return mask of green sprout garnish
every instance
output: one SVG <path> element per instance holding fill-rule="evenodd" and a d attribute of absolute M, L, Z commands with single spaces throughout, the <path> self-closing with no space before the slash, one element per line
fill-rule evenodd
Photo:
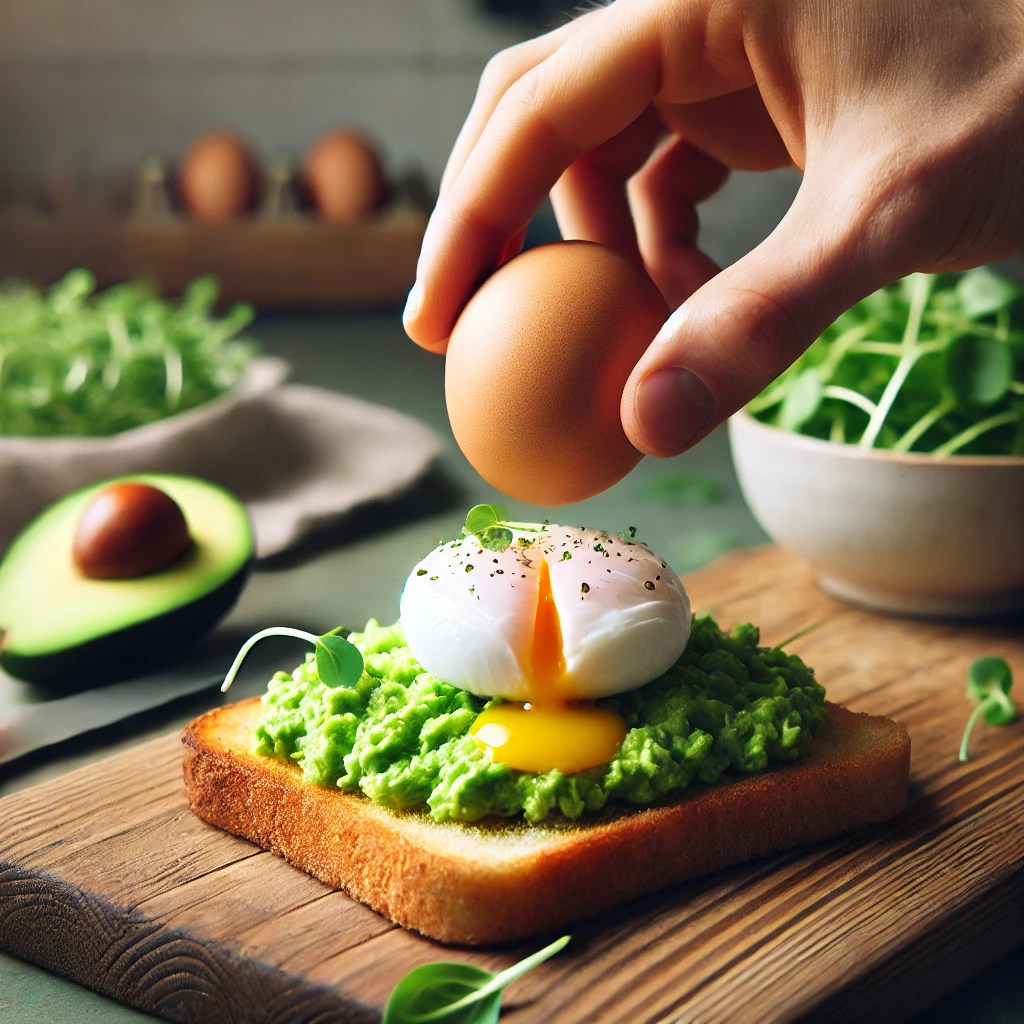
<path fill-rule="evenodd" d="M 990 725 L 1001 726 L 1010 724 L 1020 716 L 1020 708 L 1009 695 L 1013 683 L 1012 671 L 1006 661 L 1001 658 L 992 656 L 983 656 L 975 659 L 969 667 L 967 693 L 968 697 L 979 702 L 968 719 L 959 749 L 959 761 L 968 762 L 968 743 L 975 724 L 982 714 Z"/>
<path fill-rule="evenodd" d="M 522 533 L 540 534 L 547 527 L 547 520 L 543 524 L 509 521 L 507 511 L 502 505 L 488 504 L 475 505 L 467 514 L 463 532 L 464 536 L 472 535 L 478 539 L 482 547 L 494 551 L 504 551 L 513 543 L 514 537 L 513 530 Z"/>
<path fill-rule="evenodd" d="M 559 952 L 568 944 L 570 937 L 566 935 L 496 975 L 469 964 L 454 962 L 444 962 L 422 965 L 407 973 L 395 986 L 385 1007 L 382 1024 L 492 1024 L 498 1020 L 503 992 L 508 985 Z"/>
<path fill-rule="evenodd" d="M 779 428 L 830 441 L 897 452 L 921 452 L 943 457 L 957 453 L 973 455 L 1023 455 L 1024 443 L 1024 289 L 984 266 L 961 273 L 935 275 L 915 274 L 873 293 L 840 316 L 787 371 L 748 405 L 750 414 Z"/>
<path fill-rule="evenodd" d="M 0 435 L 40 436 L 108 436 L 166 418 L 215 399 L 237 385 L 256 347 L 237 335 L 254 319 L 251 307 L 237 303 L 221 318 L 212 313 L 219 287 L 211 276 L 193 280 L 180 300 L 165 301 L 146 283 L 124 283 L 97 293 L 93 274 L 77 268 L 44 291 L 16 282 L 0 282 Z"/>
<path fill-rule="evenodd" d="M 289 627 L 278 626 L 265 629 L 253 635 L 243 644 L 226 676 L 221 688 L 222 692 L 227 691 L 234 680 L 246 656 L 255 644 L 266 637 L 275 636 L 287 636 L 305 640 L 314 645 L 317 673 L 322 683 L 332 688 L 356 685 L 363 673 L 363 659 L 359 650 L 339 633 L 344 632 L 344 627 L 338 627 L 324 635 L 319 636 Z"/>

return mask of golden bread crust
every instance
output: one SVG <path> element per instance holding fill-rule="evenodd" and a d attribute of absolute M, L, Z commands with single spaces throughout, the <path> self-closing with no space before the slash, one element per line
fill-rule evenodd
<path fill-rule="evenodd" d="M 618 809 L 589 821 L 556 826 L 435 824 L 421 814 L 395 814 L 364 797 L 305 783 L 299 767 L 253 753 L 252 731 L 261 711 L 258 697 L 213 710 L 190 723 L 183 732 L 185 786 L 191 809 L 207 822 L 248 839 L 401 924 L 447 943 L 486 944 L 518 939 L 568 925 L 640 895 L 756 857 L 835 836 L 894 817 L 906 807 L 911 742 L 904 728 L 889 719 L 858 714 L 834 705 L 810 758 L 756 775 L 689 791 L 668 805 L 640 810 Z"/>

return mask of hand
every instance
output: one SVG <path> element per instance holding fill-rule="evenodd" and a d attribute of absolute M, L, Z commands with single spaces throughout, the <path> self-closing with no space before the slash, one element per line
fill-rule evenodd
<path fill-rule="evenodd" d="M 841 312 L 873 290 L 912 271 L 962 270 L 1024 249 L 1024 0 L 617 0 L 550 33 L 505 51 L 491 60 L 443 176 L 440 199 L 428 227 L 405 319 L 407 332 L 422 346 L 442 353 L 454 322 L 481 279 L 519 250 L 530 218 L 549 189 L 563 237 L 595 240 L 642 261 L 675 311 L 639 362 L 622 393 L 622 422 L 633 445 L 650 455 L 673 455 L 697 441 L 766 386 Z M 769 239 L 721 273 L 696 247 L 697 204 L 722 184 L 730 168 L 767 170 L 792 162 L 805 173 L 795 202 Z"/>

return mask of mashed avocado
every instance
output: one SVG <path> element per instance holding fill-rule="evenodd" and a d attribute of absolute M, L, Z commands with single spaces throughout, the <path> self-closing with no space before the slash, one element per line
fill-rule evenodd
<path fill-rule="evenodd" d="M 489 750 L 467 734 L 476 716 L 490 703 L 443 682 L 422 669 L 406 645 L 399 625 L 383 627 L 371 619 L 364 632 L 348 636 L 364 656 L 364 673 L 356 686 L 329 688 L 318 679 L 313 654 L 290 675 L 279 671 L 269 683 L 256 733 L 257 753 L 300 763 L 307 782 L 360 793 L 394 810 L 426 810 L 435 821 L 475 821 L 487 816 L 522 817 L 536 824 L 557 813 L 570 820 L 601 809 L 610 801 L 646 806 L 685 789 L 693 782 L 712 784 L 725 773 L 748 774 L 809 754 L 810 743 L 825 719 L 824 691 L 803 661 L 778 649 L 759 647 L 759 630 L 748 623 L 725 634 L 710 617 L 695 619 L 687 649 L 667 674 L 637 690 L 597 702 L 620 713 L 630 728 L 618 753 L 608 764 L 575 775 L 522 773 L 492 761 Z"/>

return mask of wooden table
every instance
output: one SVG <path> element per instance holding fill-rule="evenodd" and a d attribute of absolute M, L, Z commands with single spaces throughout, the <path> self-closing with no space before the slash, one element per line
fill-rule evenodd
<path fill-rule="evenodd" d="M 819 592 L 807 567 L 790 554 L 766 547 L 722 559 L 688 580 L 695 608 L 714 612 L 723 623 L 759 622 L 770 644 L 815 621 L 823 625 L 793 645 L 817 670 L 833 701 L 898 718 L 912 734 L 911 804 L 904 816 L 883 827 L 746 865 L 632 903 L 579 926 L 567 951 L 516 985 L 506 1019 L 524 1024 L 651 1024 L 664 1020 L 757 1022 L 810 1016 L 827 1022 L 901 1017 L 922 1008 L 1024 940 L 1024 725 L 979 729 L 969 765 L 956 760 L 957 741 L 970 708 L 961 686 L 969 660 L 982 651 L 1001 655 L 1024 672 L 1024 643 L 1012 626 L 965 628 L 884 619 L 843 605 Z M 391 988 L 414 965 L 453 957 L 453 951 L 398 927 L 250 844 L 206 825 L 190 814 L 181 788 L 179 738 L 173 734 L 6 799 L 0 806 L 0 945 L 27 959 L 173 1021 L 376 1021 Z M 490 969 L 508 966 L 538 943 L 455 955 Z"/>
<path fill-rule="evenodd" d="M 945 771 L 962 780 L 949 791 L 962 823 L 962 836 L 975 857 L 970 871 L 957 881 L 960 862 L 941 853 L 934 835 L 926 841 L 933 856 L 921 877 L 936 873 L 946 876 L 936 915 L 945 899 L 976 910 L 965 916 L 970 926 L 951 938 L 925 904 L 912 919 L 878 904 L 866 917 L 886 942 L 901 942 L 902 957 L 873 959 L 874 940 L 856 948 L 838 967 L 854 970 L 864 966 L 871 999 L 887 1004 L 881 1019 L 893 1019 L 899 1010 L 934 999 L 1021 938 L 1012 923 L 1020 920 L 1019 877 L 1013 873 L 994 878 L 990 859 L 976 856 L 1019 834 L 1021 827 L 998 830 L 995 837 L 970 828 L 981 800 L 1006 800 L 1006 793 L 995 791 L 974 772 L 1009 742 L 1020 746 L 1020 732 L 988 730 L 976 764 L 959 769 L 948 736 L 954 720 L 970 711 L 962 695 L 962 668 L 971 654 L 965 650 L 952 661 L 941 655 L 932 638 L 953 633 L 945 627 L 915 627 L 913 648 L 919 656 L 911 690 L 895 688 L 883 706 L 876 682 L 891 658 L 904 665 L 912 653 L 897 621 L 869 617 L 878 646 L 873 654 L 857 646 L 846 649 L 845 663 L 824 662 L 836 676 L 825 680 L 854 706 L 881 710 L 906 720 L 915 735 L 915 765 L 921 751 L 934 759 L 938 774 L 927 782 L 946 794 Z M 822 849 L 734 871 L 669 894 L 673 905 L 666 911 L 663 897 L 653 897 L 622 912 L 625 917 L 588 926 L 551 970 L 509 992 L 509 1004 L 523 1005 L 509 1020 L 530 1020 L 528 999 L 561 976 L 577 955 L 595 959 L 598 974 L 614 972 L 621 947 L 628 952 L 629 982 L 623 987 L 626 997 L 648 998 L 680 957 L 696 955 L 722 978 L 735 979 L 751 966 L 750 943 L 760 942 L 759 955 L 784 977 L 787 964 L 779 951 L 784 933 L 776 914 L 764 915 L 749 938 L 744 918 L 719 913 L 720 894 L 744 882 L 751 903 L 777 894 L 779 878 L 805 879 L 841 894 L 851 891 L 866 851 L 876 851 L 881 837 L 873 835 L 835 853 Z M 494 497 L 453 449 L 443 459 L 445 487 L 457 494 L 449 504 L 419 494 L 416 506 L 380 512 L 368 522 L 359 522 L 342 546 L 323 549 L 300 563 L 279 565 L 274 572 L 258 574 L 226 627 L 240 633 L 275 620 L 326 629 L 340 621 L 358 623 L 371 615 L 396 616 L 398 591 L 409 566 L 440 537 L 453 534 L 467 505 Z M 568 520 L 619 529 L 631 524 L 674 564 L 721 547 L 753 542 L 762 536 L 744 509 L 729 467 L 723 437 L 714 436 L 697 450 L 667 464 L 648 460 L 616 489 L 564 513 Z M 396 405 L 445 430 L 441 361 L 413 348 L 403 339 L 394 316 L 281 319 L 260 325 L 269 349 L 294 360 L 297 378 Z M 0 777 L 0 792 L 10 792 L 54 778 L 64 771 L 178 727 L 189 717 L 220 699 L 208 694 L 101 736 L 64 747 L 59 759 L 37 757 Z M 349 915 L 372 933 L 355 961 L 367 1001 L 379 1000 L 393 977 L 419 959 L 452 957 L 451 950 L 433 950 L 424 956 L 419 940 L 381 924 L 376 915 L 348 901 Z M 742 576 L 734 573 L 717 589 L 697 581 L 692 588 L 698 601 L 737 600 L 729 614 L 752 618 L 764 625 L 766 640 L 777 640 L 814 619 L 813 608 L 784 602 L 792 584 L 778 579 L 745 594 Z M 261 879 L 273 872 L 274 884 L 260 882 L 260 895 L 293 907 L 292 925 L 302 925 L 304 905 L 340 906 L 346 897 L 334 894 L 310 903 L 310 894 L 324 896 L 323 887 L 264 854 L 242 857 L 190 883 L 211 885 L 255 870 Z M 0 1019 L 9 993 L 52 992 L 61 998 L 47 1003 L 54 1020 L 78 1021 L 97 998 L 0 956 Z M 724 489 L 721 502 L 696 508 L 672 499 L 671 473 L 695 468 L 716 478 Z M 577 1008 L 592 1007 L 609 996 L 590 973 L 575 975 L 570 969 L 569 980 L 548 994 L 562 1008 L 574 992 L 585 996 Z M 163 896 L 153 894 L 137 901 L 133 913 L 153 912 L 179 914 L 193 926 L 197 917 L 186 905 L 171 906 L 181 887 L 169 884 Z M 819 969 L 828 932 L 819 927 L 804 930 L 808 945 L 789 968 L 789 975 L 801 964 L 804 979 Z M 176 799 L 174 740 L 136 756 L 162 758 L 165 782 L 153 799 Z M 928 891 L 914 874 L 895 874 L 892 860 L 879 877 L 912 903 L 919 904 Z M 794 896 L 792 906 L 839 930 L 855 923 L 850 915 L 828 918 L 829 897 L 821 903 Z M 656 922 L 656 940 L 623 947 L 618 930 L 631 922 L 638 928 Z M 985 938 L 978 938 L 978 928 L 988 928 L 977 901 L 979 892 L 995 902 L 994 917 L 1002 923 Z M 821 630 L 801 641 L 798 649 L 817 664 L 829 634 Z M 936 827 L 933 802 L 920 799 L 917 790 L 910 821 Z M 679 1019 L 712 1020 L 731 1004 L 710 1002 L 710 988 L 694 1004 L 706 1015 Z M 131 1011 L 106 1003 L 92 1007 L 107 1020 L 143 1019 Z M 174 832 L 168 824 L 159 834 L 194 836 L 199 824 L 181 816 Z M 48 807 L 63 808 L 72 804 L 71 794 L 57 787 Z M 509 962 L 516 952 L 507 949 L 484 957 L 491 966 Z M 263 680 L 251 679 L 231 692 L 233 697 L 255 692 Z M 183 879 L 196 867 L 181 861 L 168 878 Z M 187 988 L 185 975 L 163 987 L 165 993 Z M 294 659 L 299 648 L 279 648 L 282 664 Z M 119 894 L 124 897 L 139 878 L 128 873 Z M 987 990 L 974 987 L 965 997 L 977 1004 Z M 521 505 L 513 510 L 517 518 L 531 517 L 537 511 Z M 809 601 L 825 600 L 804 582 Z M 246 845 L 219 835 L 214 843 Z M 932 972 L 924 976 L 913 965 L 930 965 Z M 799 1000 L 800 984 L 786 989 Z M 1024 666 L 1017 655 L 1018 676 L 1024 675 Z M 998 643 L 1017 642 L 999 633 Z M 908 970 L 920 984 L 907 984 Z M 111 865 L 108 874 L 115 877 L 121 869 Z M 86 956 L 77 945 L 66 950 Z M 985 634 L 985 650 L 995 650 Z M 727 942 L 714 941 L 719 930 Z"/>

